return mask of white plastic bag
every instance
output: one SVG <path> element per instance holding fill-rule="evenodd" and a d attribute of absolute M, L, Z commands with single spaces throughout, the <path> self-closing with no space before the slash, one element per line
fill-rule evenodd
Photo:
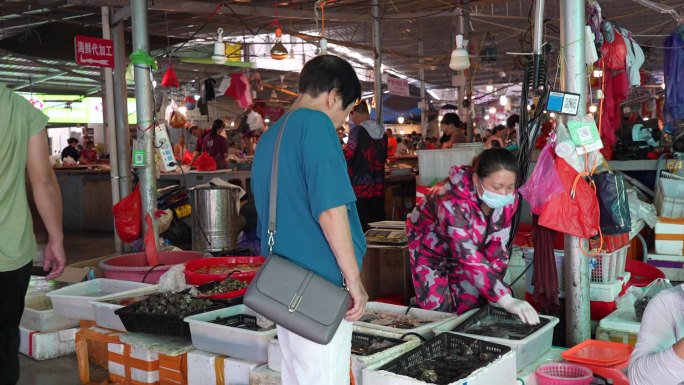
<path fill-rule="evenodd" d="M 620 309 L 634 309 L 635 319 L 640 322 L 645 309 L 651 299 L 659 293 L 672 287 L 670 280 L 659 278 L 652 282 L 647 286 L 642 288 L 633 286 L 629 287 L 626 293 L 618 301 L 617 307 Z"/>
<path fill-rule="evenodd" d="M 186 289 L 186 282 L 184 274 L 185 264 L 179 264 L 173 266 L 165 273 L 160 277 L 159 284 L 159 288 L 160 292 L 177 292 Z"/>

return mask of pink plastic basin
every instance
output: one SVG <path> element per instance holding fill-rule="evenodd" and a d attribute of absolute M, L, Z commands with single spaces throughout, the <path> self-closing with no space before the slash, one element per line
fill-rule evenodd
<path fill-rule="evenodd" d="M 104 272 L 105 278 L 117 279 L 122 280 L 138 282 L 153 283 L 158 283 L 160 277 L 174 265 L 186 263 L 186 262 L 204 257 L 206 253 L 193 251 L 169 251 L 165 252 L 159 252 L 158 256 L 160 265 L 156 267 L 148 266 L 146 256 L 144 252 L 125 254 L 105 259 L 101 262 L 99 266 Z"/>

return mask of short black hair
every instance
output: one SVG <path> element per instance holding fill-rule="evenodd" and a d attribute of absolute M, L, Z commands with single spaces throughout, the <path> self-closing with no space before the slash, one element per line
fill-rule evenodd
<path fill-rule="evenodd" d="M 361 85 L 354 69 L 350 63 L 339 57 L 332 55 L 319 55 L 308 61 L 304 66 L 301 72 L 298 85 L 300 93 L 305 93 L 315 98 L 322 93 L 328 92 L 337 89 L 342 99 L 343 108 L 346 108 L 361 98 Z"/>
<path fill-rule="evenodd" d="M 365 114 L 369 114 L 369 109 L 368 105 L 366 101 L 362 100 L 353 107 L 352 112 L 357 113 Z"/>
<path fill-rule="evenodd" d="M 500 125 L 495 126 L 492 131 L 493 134 L 495 134 L 506 129 L 506 126 L 500 124 Z"/>
<path fill-rule="evenodd" d="M 68 144 L 77 143 L 79 143 L 79 140 L 76 138 L 72 138 L 74 137 L 67 139 Z"/>
<path fill-rule="evenodd" d="M 456 113 L 447 113 L 443 115 L 441 123 L 447 125 L 447 124 L 451 124 L 455 125 L 456 128 L 461 128 L 462 123 L 459 117 Z"/>
<path fill-rule="evenodd" d="M 519 123 L 520 119 L 519 115 L 518 114 L 514 114 L 510 116 L 509 116 L 506 121 L 506 126 L 512 128 L 517 124 Z"/>
<path fill-rule="evenodd" d="M 497 171 L 504 169 L 512 172 L 518 175 L 520 170 L 516 157 L 508 150 L 500 148 L 493 148 L 482 151 L 473 161 L 473 171 L 481 178 L 485 178 Z"/>

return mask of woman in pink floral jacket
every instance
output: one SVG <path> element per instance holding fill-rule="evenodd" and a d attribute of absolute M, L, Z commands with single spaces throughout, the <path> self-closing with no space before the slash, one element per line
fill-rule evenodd
<path fill-rule="evenodd" d="M 535 310 L 526 302 L 512 298 L 510 289 L 503 282 L 509 259 L 507 245 L 512 220 L 518 205 L 515 184 L 519 168 L 515 157 L 506 149 L 490 149 L 482 152 L 474 161 L 472 166 L 452 166 L 449 177 L 430 189 L 423 202 L 418 205 L 406 221 L 413 281 L 418 305 L 422 308 L 460 314 L 489 302 L 495 303 L 529 323 L 538 323 L 539 319 Z"/>

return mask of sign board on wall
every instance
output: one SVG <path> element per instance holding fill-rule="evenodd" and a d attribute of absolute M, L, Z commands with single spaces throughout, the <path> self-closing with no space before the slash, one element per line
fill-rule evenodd
<path fill-rule="evenodd" d="M 76 35 L 74 44 L 76 63 L 80 65 L 114 68 L 114 60 L 113 45 L 112 40 Z"/>
<path fill-rule="evenodd" d="M 25 93 L 19 92 L 19 94 L 31 102 L 36 108 L 40 110 L 49 117 L 48 123 L 53 124 L 73 123 L 82 124 L 103 123 L 103 111 L 102 98 L 98 97 L 84 97 L 77 95 L 54 95 L 31 93 Z M 136 124 L 136 104 L 134 98 L 128 98 L 127 102 L 128 116 L 128 120 L 129 124 Z"/>
<path fill-rule="evenodd" d="M 388 89 L 390 94 L 393 95 L 408 97 L 410 96 L 409 91 L 409 84 L 407 79 L 403 79 L 392 77 L 387 77 Z"/>

